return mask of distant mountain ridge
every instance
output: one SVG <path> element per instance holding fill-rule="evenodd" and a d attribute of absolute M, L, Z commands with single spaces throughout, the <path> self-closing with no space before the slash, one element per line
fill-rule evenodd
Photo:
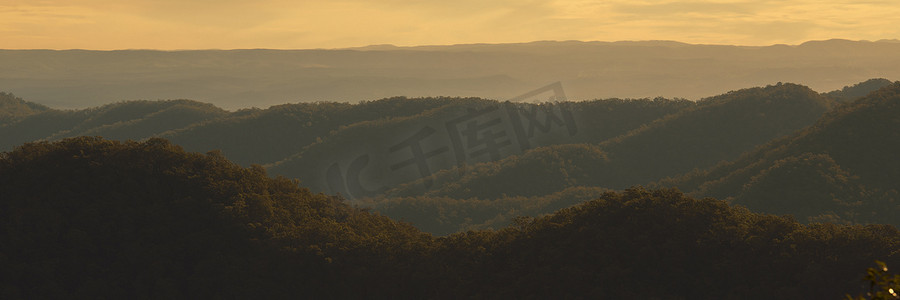
<path fill-rule="evenodd" d="M 146 50 L 91 51 L 87 50 L 0 50 L 0 89 L 48 106 L 63 108 L 83 108 L 130 99 L 174 99 L 185 98 L 208 102 L 227 109 L 262 107 L 292 102 L 373 100 L 397 96 L 418 97 L 460 96 L 502 100 L 551 82 L 563 82 L 569 99 L 681 97 L 694 100 L 732 90 L 781 82 L 802 84 L 820 92 L 835 90 L 850 82 L 859 82 L 873 77 L 900 78 L 900 43 L 837 40 L 807 42 L 799 45 L 743 46 L 688 44 L 670 41 L 607 42 L 549 41 L 508 44 L 482 44 L 406 47 L 377 46 L 350 49 L 275 50 L 267 49 L 159 51 Z"/>

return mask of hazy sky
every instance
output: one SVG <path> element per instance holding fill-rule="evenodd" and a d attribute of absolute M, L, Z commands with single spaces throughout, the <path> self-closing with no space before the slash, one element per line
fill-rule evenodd
<path fill-rule="evenodd" d="M 331 48 L 384 44 L 406 45 L 523 42 L 539 40 L 673 40 L 692 43 L 749 45 L 796 44 L 809 40 L 840 38 L 856 40 L 900 39 L 900 1 L 787 0 L 735 1 L 722 0 L 668 1 L 615 0 L 609 1 L 573 0 L 540 1 L 520 0 L 427 0 L 411 1 L 389 0 L 254 0 L 0 0 L 0 48 L 11 49 L 136 49 Z"/>

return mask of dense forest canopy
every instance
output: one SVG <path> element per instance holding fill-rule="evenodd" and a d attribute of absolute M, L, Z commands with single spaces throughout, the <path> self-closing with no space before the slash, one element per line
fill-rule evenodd
<path fill-rule="evenodd" d="M 874 79 L 821 95 L 802 85 L 783 83 L 737 90 L 697 101 L 659 98 L 529 103 L 460 97 L 388 98 L 354 104 L 327 102 L 289 104 L 233 111 L 191 100 L 127 101 L 81 110 L 57 110 L 4 93 L 0 95 L 0 213 L 0 298 L 223 298 L 295 298 L 299 295 L 317 298 L 559 298 L 832 298 L 865 293 L 869 287 L 862 279 L 875 260 L 899 266 L 900 167 L 896 159 L 900 144 L 900 83 Z"/>
<path fill-rule="evenodd" d="M 468 231 L 438 238 L 402 223 L 350 206 L 337 197 L 313 193 L 284 177 L 272 178 L 259 166 L 244 168 L 225 159 L 218 152 L 193 153 L 159 138 L 137 143 L 82 137 L 53 142 L 30 143 L 0 155 L 0 231 L 0 294 L 5 299 L 29 298 L 240 297 L 288 298 L 305 297 L 498 298 L 545 297 L 626 298 L 831 298 L 864 292 L 863 275 L 875 258 L 896 266 L 900 232 L 894 226 L 870 225 L 801 224 L 788 217 L 758 214 L 712 198 L 696 199 L 671 189 L 652 190 L 632 188 L 619 192 L 597 192 L 591 200 L 539 218 L 516 218 L 514 225 L 497 230 Z"/>
<path fill-rule="evenodd" d="M 681 99 L 609 99 L 575 102 L 514 103 L 477 98 L 417 98 L 395 97 L 355 104 L 328 102 L 285 104 L 267 108 L 227 111 L 210 104 L 187 100 L 127 101 L 81 110 L 56 110 L 4 93 L 6 123 L 0 126 L 0 149 L 11 150 L 24 142 L 82 136 L 103 136 L 108 139 L 140 141 L 155 137 L 165 138 L 189 151 L 216 151 L 242 166 L 262 165 L 272 174 L 298 179 L 311 191 L 338 194 L 352 203 L 370 208 L 397 219 L 404 219 L 431 233 L 446 234 L 464 229 L 500 228 L 516 215 L 539 216 L 588 199 L 594 191 L 619 190 L 635 185 L 676 186 L 697 196 L 714 196 L 761 211 L 794 215 L 802 222 L 819 220 L 843 223 L 897 223 L 891 216 L 897 199 L 895 182 L 871 168 L 881 161 L 891 161 L 890 146 L 892 126 L 890 113 L 860 117 L 846 128 L 859 128 L 864 132 L 883 132 L 882 136 L 866 135 L 853 137 L 855 143 L 866 147 L 846 147 L 848 138 L 823 137 L 803 151 L 754 163 L 747 159 L 777 150 L 785 140 L 853 105 L 852 98 L 892 86 L 883 79 L 873 79 L 821 95 L 804 86 L 789 83 L 737 90 L 694 102 Z M 891 101 L 870 104 L 873 111 L 890 111 Z M 753 165 L 739 172 L 725 171 L 728 163 Z M 567 191 L 593 191 L 560 198 Z"/>

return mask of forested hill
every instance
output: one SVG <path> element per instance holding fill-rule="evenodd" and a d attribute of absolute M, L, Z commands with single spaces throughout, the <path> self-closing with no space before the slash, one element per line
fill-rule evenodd
<path fill-rule="evenodd" d="M 634 185 L 646 184 L 663 178 L 710 167 L 721 161 L 736 159 L 743 153 L 776 138 L 790 134 L 816 122 L 830 107 L 830 101 L 806 87 L 792 84 L 780 84 L 741 90 L 703 100 L 693 106 L 642 125 L 613 138 L 590 141 L 586 144 L 539 148 L 523 154 L 510 156 L 501 160 L 479 164 L 464 170 L 457 168 L 438 172 L 428 177 L 400 185 L 387 191 L 385 195 L 403 197 L 421 195 L 443 197 L 493 199 L 502 195 L 517 196 L 547 195 L 574 186 L 588 186 L 621 189 Z M 427 180 L 433 183 L 423 194 L 421 188 Z M 283 167 L 279 166 L 272 171 L 290 174 Z M 601 127 L 588 127 L 587 131 L 602 131 Z M 307 158 L 313 160 L 320 158 L 314 155 Z M 302 179 L 313 176 L 295 176 Z"/>
<path fill-rule="evenodd" d="M 49 110 L 46 106 L 31 102 L 24 101 L 24 100 L 9 93 L 0 92 L 0 126 L 3 126 L 42 111 Z"/>
<path fill-rule="evenodd" d="M 887 213 L 897 200 L 889 181 L 874 174 L 858 178 L 843 159 L 826 152 L 840 168 L 824 167 L 833 175 L 801 177 L 823 179 L 813 190 L 838 202 L 801 212 L 777 208 L 792 189 L 769 184 L 780 180 L 758 181 L 746 191 L 782 191 L 752 198 L 769 199 L 763 207 L 756 207 L 752 199 L 745 201 L 737 195 L 762 169 L 729 178 L 726 185 L 704 183 L 719 180 L 730 172 L 704 171 L 740 159 L 744 152 L 778 150 L 774 147 L 756 148 L 815 124 L 824 113 L 860 94 L 883 85 L 884 79 L 874 79 L 821 95 L 804 86 L 786 83 L 743 89 L 693 102 L 681 99 L 606 99 L 578 102 L 518 102 L 456 97 L 411 98 L 396 97 L 353 104 L 328 102 L 285 104 L 262 109 L 224 110 L 207 103 L 188 100 L 127 101 L 81 110 L 52 109 L 3 93 L 3 115 L 8 116 L 0 127 L 0 150 L 11 150 L 27 142 L 39 140 L 55 141 L 76 136 L 102 136 L 108 139 L 140 141 L 159 136 L 192 152 L 215 151 L 241 166 L 262 165 L 271 173 L 299 180 L 312 191 L 336 195 L 399 220 L 407 220 L 426 232 L 443 235 L 463 230 L 503 227 L 516 215 L 538 216 L 588 200 L 608 190 L 618 190 L 670 178 L 662 186 L 678 186 L 688 191 L 725 189 L 722 193 L 695 192 L 732 200 L 761 211 L 795 214 L 800 221 L 820 220 L 842 222 L 897 224 Z M 831 161 L 811 146 L 802 160 L 780 157 L 787 165 L 811 163 L 832 166 Z M 867 142 L 868 151 L 883 151 L 880 142 Z M 873 123 L 886 117 L 868 116 Z M 824 184 L 837 177 L 839 185 Z M 889 159 L 888 155 L 864 155 Z M 873 127 L 892 128 L 887 123 Z"/>
<path fill-rule="evenodd" d="M 695 195 L 730 199 L 735 203 L 745 205 L 755 211 L 794 215 L 801 219 L 841 222 L 900 224 L 898 217 L 900 164 L 897 158 L 900 148 L 900 83 L 893 83 L 858 100 L 838 106 L 813 125 L 788 137 L 775 140 L 735 160 L 701 172 L 697 172 L 665 181 L 663 185 L 676 186 Z"/>
<path fill-rule="evenodd" d="M 54 110 L 24 101 L 12 102 L 30 109 L 5 109 L 6 114 L 18 116 L 0 127 L 0 150 L 9 150 L 26 142 L 80 136 L 98 136 L 121 140 L 141 140 L 153 137 L 163 137 L 192 151 L 219 150 L 228 158 L 242 165 L 270 164 L 274 173 L 301 179 L 316 191 L 336 192 L 323 180 L 330 167 L 336 164 L 345 172 L 354 159 L 369 154 L 371 162 L 363 176 L 391 178 L 384 182 L 362 183 L 373 185 L 364 189 L 390 188 L 465 164 L 496 161 L 537 147 L 566 144 L 596 144 L 608 154 L 610 164 L 584 182 L 610 188 L 623 188 L 635 184 L 643 184 L 734 158 L 760 144 L 813 123 L 829 107 L 829 100 L 802 86 L 786 84 L 737 91 L 696 102 L 661 99 L 611 99 L 553 104 L 512 104 L 477 98 L 391 98 L 354 104 L 321 102 L 278 105 L 265 109 L 250 109 L 228 112 L 206 103 L 184 100 L 121 102 L 84 110 Z M 377 163 L 394 164 L 408 149 L 390 149 L 416 134 L 429 134 L 428 128 L 435 132 L 417 141 L 424 147 L 447 148 L 440 156 L 429 157 L 430 171 L 422 173 L 413 166 L 392 170 L 389 165 L 379 169 Z M 485 124 L 498 119 L 504 123 L 482 128 L 476 135 L 492 130 L 505 136 L 497 136 L 495 142 L 511 144 L 497 145 L 496 153 L 460 156 L 469 147 L 479 147 L 465 136 L 467 123 L 452 121 L 461 118 Z M 541 189 L 551 192 L 561 191 L 564 185 Z M 467 197 L 486 198 L 487 194 L 470 193 Z M 344 190 L 345 197 L 361 197 Z M 450 129 L 455 129 L 459 140 L 454 140 Z M 469 113 L 478 108 L 489 111 Z"/>
<path fill-rule="evenodd" d="M 412 227 L 350 207 L 335 197 L 312 193 L 288 179 L 267 177 L 262 167 L 241 168 L 217 153 L 189 153 L 162 139 L 126 143 L 82 137 L 54 143 L 27 144 L 0 157 L 0 220 L 3 234 L 0 238 L 0 289 L 4 299 L 27 298 L 159 298 L 286 297 L 305 295 L 319 297 L 362 293 L 367 289 L 406 277 L 397 270 L 431 247 L 432 238 Z M 367 268 L 374 269 L 364 277 L 355 275 Z"/>
<path fill-rule="evenodd" d="M 645 184 L 663 177 L 676 175 L 696 169 L 705 169 L 721 161 L 734 159 L 743 153 L 771 140 L 792 133 L 816 122 L 830 107 L 830 101 L 805 86 L 778 83 L 764 87 L 744 89 L 701 100 L 695 108 L 689 109 L 656 121 L 626 135 L 601 143 L 600 147 L 610 153 L 611 168 L 617 171 L 619 189 L 635 184 Z"/>
<path fill-rule="evenodd" d="M 38 140 L 57 140 L 62 138 L 80 136 L 102 136 L 112 139 L 142 140 L 152 137 L 164 137 L 195 151 L 220 150 L 231 159 L 246 166 L 274 162 L 294 154 L 304 147 L 340 127 L 363 121 L 400 116 L 413 115 L 451 102 L 455 98 L 429 98 L 412 100 L 401 97 L 396 97 L 352 105 L 344 103 L 306 103 L 278 105 L 265 109 L 247 109 L 229 112 L 207 103 L 185 100 L 149 101 L 127 101 L 81 110 L 63 110 L 47 109 L 21 118 L 5 126 L 0 126 L 0 150 L 10 150 L 23 143 Z"/>
<path fill-rule="evenodd" d="M 875 78 L 855 84 L 851 86 L 846 86 L 839 90 L 835 90 L 824 94 L 825 96 L 842 102 L 846 102 L 856 100 L 865 96 L 871 92 L 892 84 L 892 81 L 882 78 Z"/>
<path fill-rule="evenodd" d="M 228 158 L 243 165 L 274 163 L 296 154 L 305 147 L 327 136 L 342 127 L 362 122 L 411 116 L 455 102 L 472 103 L 488 101 L 476 98 L 452 98 L 446 97 L 411 99 L 403 97 L 394 97 L 373 101 L 365 101 L 355 104 L 328 102 L 286 104 L 273 106 L 263 110 L 255 110 L 239 111 L 229 116 L 210 121 L 200 122 L 158 135 L 190 149 L 205 151 L 215 149 L 223 151 Z"/>
<path fill-rule="evenodd" d="M 11 150 L 22 143 L 39 140 L 52 140 L 85 135 L 124 140 L 141 140 L 153 137 L 164 137 L 190 150 L 204 152 L 219 149 L 230 159 L 243 165 L 274 163 L 298 154 L 306 147 L 341 131 L 346 127 L 372 127 L 367 130 L 374 131 L 377 124 L 411 118 L 419 118 L 428 111 L 444 107 L 462 110 L 500 102 L 486 99 L 445 97 L 425 98 L 392 97 L 374 101 L 365 101 L 355 104 L 325 102 L 284 104 L 262 109 L 247 109 L 229 112 L 206 103 L 186 100 L 146 101 L 125 101 L 82 110 L 46 109 L 20 117 L 5 125 L 0 125 L 0 150 Z M 577 126 L 584 126 L 578 136 L 566 136 L 566 140 L 554 142 L 596 142 L 611 138 L 661 117 L 691 106 L 692 102 L 684 100 L 669 100 L 655 99 L 608 99 L 571 103 L 571 111 L 576 114 Z M 525 104 L 524 113 L 535 113 L 536 122 L 547 123 L 537 105 Z M 400 137 L 404 132 L 375 132 L 385 136 Z M 559 126 L 555 123 L 546 125 Z"/>
<path fill-rule="evenodd" d="M 261 167 L 242 168 L 216 153 L 190 153 L 160 138 L 138 143 L 82 137 L 53 142 L 30 143 L 0 154 L 0 283 L 2 299 L 69 298 L 433 298 L 698 298 L 717 299 L 739 297 L 759 299 L 836 298 L 865 291 L 868 287 L 861 280 L 875 258 L 899 265 L 900 232 L 890 226 L 801 225 L 789 218 L 756 214 L 714 199 L 693 199 L 674 190 L 646 190 L 641 188 L 598 194 L 593 200 L 536 219 L 518 218 L 514 225 L 499 230 L 473 231 L 437 238 L 401 223 L 347 205 L 336 197 L 311 193 L 290 179 L 269 177 Z"/>
<path fill-rule="evenodd" d="M 0 127 L 0 150 L 8 151 L 24 143 L 39 140 L 58 140 L 63 138 L 81 136 L 104 136 L 111 139 L 127 139 L 140 140 L 159 135 L 165 132 L 213 119 L 224 117 L 230 113 L 210 104 L 187 100 L 168 100 L 164 101 L 134 101 L 114 103 L 98 107 L 80 110 L 68 110 L 44 109 L 30 114 L 15 121 Z"/>

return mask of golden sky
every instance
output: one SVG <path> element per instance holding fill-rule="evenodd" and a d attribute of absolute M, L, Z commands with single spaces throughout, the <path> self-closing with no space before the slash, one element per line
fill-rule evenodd
<path fill-rule="evenodd" d="M 673 40 L 691 43 L 753 45 L 798 44 L 808 40 L 839 38 L 857 40 L 900 39 L 900 1 L 787 0 L 735 1 L 722 0 L 668 1 L 617 0 L 605 1 L 577 0 L 536 1 L 526 0 L 427 0 L 411 1 L 389 0 L 131 0 L 0 0 L 0 49 L 210 49 L 263 48 L 293 49 L 354 47 L 376 44 L 417 45 L 524 42 L 542 40 L 618 41 L 623 40 Z"/>

